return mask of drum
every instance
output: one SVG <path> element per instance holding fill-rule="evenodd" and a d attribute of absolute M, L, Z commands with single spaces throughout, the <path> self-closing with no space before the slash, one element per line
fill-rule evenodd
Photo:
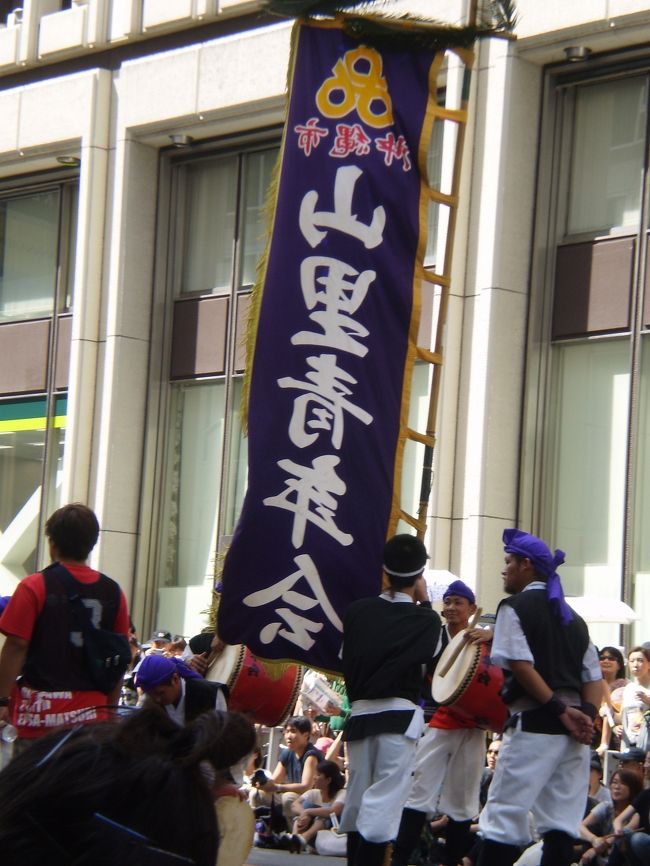
<path fill-rule="evenodd" d="M 508 713 L 507 709 L 500 696 L 504 680 L 501 668 L 491 663 L 487 643 L 471 644 L 465 640 L 465 632 L 461 632 L 449 641 L 437 664 L 432 683 L 432 695 L 437 704 L 449 707 L 451 711 L 457 710 L 460 715 L 473 718 L 476 726 L 495 732 L 502 732 Z"/>
<path fill-rule="evenodd" d="M 271 727 L 281 724 L 291 715 L 299 694 L 303 676 L 303 668 L 296 665 L 288 665 L 277 673 L 272 665 L 267 665 L 258 659 L 244 645 L 227 645 L 209 667 L 205 678 L 210 681 L 222 683 L 228 686 L 230 692 L 228 706 L 230 710 L 249 714 L 254 722 Z"/>

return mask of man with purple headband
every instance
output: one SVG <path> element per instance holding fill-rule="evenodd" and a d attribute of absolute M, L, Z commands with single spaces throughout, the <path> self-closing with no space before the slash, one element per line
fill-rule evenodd
<path fill-rule="evenodd" d="M 503 535 L 505 553 L 504 588 L 509 595 L 498 607 L 491 660 L 503 667 L 505 679 L 503 697 L 511 712 L 486 806 L 480 816 L 479 825 L 484 842 L 477 866 L 512 866 L 523 847 L 530 842 L 529 815 L 531 811 L 544 841 L 541 866 L 569 866 L 573 861 L 572 844 L 584 812 L 589 778 L 589 750 L 595 714 L 601 695 L 601 673 L 596 651 L 590 640 L 586 624 L 566 603 L 556 568 L 565 561 L 561 549 L 553 553 L 541 539 L 517 529 L 506 529 Z"/>
<path fill-rule="evenodd" d="M 149 699 L 165 708 L 169 716 L 181 726 L 193 720 L 202 713 L 214 710 L 227 710 L 225 691 L 225 686 L 204 680 L 202 676 L 191 669 L 177 657 L 167 657 L 156 655 L 149 655 L 144 658 L 136 674 L 136 685 L 143 690 Z"/>
<path fill-rule="evenodd" d="M 392 866 L 406 866 L 417 844 L 426 820 L 438 814 L 446 815 L 444 865 L 455 866 L 471 846 L 470 828 L 472 820 L 479 812 L 479 796 L 481 775 L 484 767 L 485 731 L 477 726 L 476 720 L 447 706 L 438 706 L 417 746 L 415 769 L 410 794 L 402 814 L 398 835 L 394 847 Z M 458 578 L 444 591 L 442 615 L 446 621 L 434 657 L 433 671 L 446 645 L 461 631 L 465 631 L 469 641 L 473 643 L 489 642 L 492 638 L 492 630 L 478 628 L 468 629 L 470 619 L 477 609 L 474 591 Z"/>

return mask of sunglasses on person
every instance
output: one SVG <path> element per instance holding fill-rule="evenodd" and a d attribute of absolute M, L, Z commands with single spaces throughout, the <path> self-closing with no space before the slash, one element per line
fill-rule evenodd
<path fill-rule="evenodd" d="M 614 657 L 610 655 L 602 655 L 598 657 L 600 661 L 605 660 L 617 661 L 618 660 Z"/>

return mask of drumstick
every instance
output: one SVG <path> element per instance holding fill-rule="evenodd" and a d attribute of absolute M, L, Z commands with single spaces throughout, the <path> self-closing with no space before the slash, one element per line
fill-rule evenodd
<path fill-rule="evenodd" d="M 436 675 L 442 678 L 447 674 L 456 661 L 462 650 L 467 645 L 463 642 L 459 642 L 458 646 L 454 650 L 444 666 L 440 671 L 436 671 Z M 482 608 L 477 608 L 476 612 L 468 624 L 466 631 L 474 627 L 480 618 L 482 612 Z"/>

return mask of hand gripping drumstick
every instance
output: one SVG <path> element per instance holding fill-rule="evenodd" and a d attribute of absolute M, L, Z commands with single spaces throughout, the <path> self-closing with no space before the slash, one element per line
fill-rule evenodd
<path fill-rule="evenodd" d="M 440 671 L 436 671 L 437 676 L 443 678 L 449 671 L 456 661 L 462 650 L 467 645 L 461 641 L 451 654 L 445 665 Z M 482 608 L 478 608 L 472 618 L 469 622 L 466 631 L 473 628 L 479 620 L 482 613 Z"/>

